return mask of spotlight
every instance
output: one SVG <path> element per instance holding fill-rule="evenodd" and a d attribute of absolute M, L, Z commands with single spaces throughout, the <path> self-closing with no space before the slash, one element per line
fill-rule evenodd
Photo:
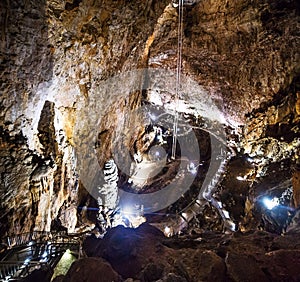
<path fill-rule="evenodd" d="M 129 219 L 131 217 L 129 216 L 133 214 L 133 213 L 131 208 L 127 206 L 125 207 L 122 209 L 121 208 L 121 213 L 125 218 Z"/>
<path fill-rule="evenodd" d="M 195 165 L 192 161 L 189 166 L 190 169 L 194 169 L 195 167 Z"/>
<path fill-rule="evenodd" d="M 170 237 L 172 235 L 171 230 L 171 228 L 167 226 L 164 228 L 164 232 L 165 236 Z"/>
<path fill-rule="evenodd" d="M 144 211 L 144 206 L 142 205 L 135 205 L 134 207 L 130 206 L 126 206 L 122 208 L 121 207 L 120 214 L 121 216 L 116 224 L 118 225 L 122 225 L 126 227 L 131 227 L 136 228 L 140 225 L 146 221 L 146 219 L 143 215 Z"/>
<path fill-rule="evenodd" d="M 130 222 L 131 216 L 133 213 L 132 214 L 132 209 L 127 206 L 127 207 L 122 208 L 120 212 L 121 212 L 121 216 Z"/>
<path fill-rule="evenodd" d="M 30 258 L 26 258 L 24 262 L 24 265 L 26 265 L 30 262 Z"/>
<path fill-rule="evenodd" d="M 241 181 L 245 180 L 245 177 L 239 176 L 236 177 L 237 180 Z"/>
<path fill-rule="evenodd" d="M 201 164 L 196 165 L 192 162 L 190 162 L 187 167 L 187 169 L 190 173 L 195 174 L 197 174 L 198 170 L 197 170 L 198 168 Z"/>
<path fill-rule="evenodd" d="M 272 199 L 265 197 L 264 199 L 263 197 L 263 202 L 267 209 L 271 210 L 275 207 L 279 205 L 279 199 L 276 197 L 275 197 Z"/>
<path fill-rule="evenodd" d="M 166 159 L 167 155 L 167 154 L 164 148 L 160 146 L 155 145 L 157 146 L 155 146 L 151 147 L 148 154 L 151 160 L 154 161 L 161 161 Z"/>

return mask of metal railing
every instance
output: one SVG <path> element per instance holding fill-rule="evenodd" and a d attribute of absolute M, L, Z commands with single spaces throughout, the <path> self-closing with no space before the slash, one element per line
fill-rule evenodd
<path fill-rule="evenodd" d="M 82 234 L 68 234 L 65 232 L 55 232 L 33 231 L 35 232 L 19 234 L 8 236 L 1 241 L 7 243 L 8 249 L 7 260 L 3 259 L 0 263 L 0 281 L 5 281 L 13 279 L 17 280 L 30 274 L 35 269 L 41 268 L 42 266 L 46 266 L 50 268 L 54 268 L 63 253 L 68 249 L 79 257 L 80 256 L 81 246 Z M 18 260 L 28 251 L 29 260 L 20 261 Z M 16 259 L 11 261 L 10 258 Z M 30 250 L 24 250 L 30 248 Z"/>
<path fill-rule="evenodd" d="M 41 241 L 53 240 L 53 238 L 54 238 L 66 236 L 69 234 L 65 231 L 56 232 L 42 231 L 32 231 L 34 232 L 30 232 L 19 234 L 13 234 L 1 239 L 1 243 L 6 245 L 10 248 L 16 246 L 25 245 L 32 241 L 38 242 Z"/>
<path fill-rule="evenodd" d="M 38 269 L 44 266 L 48 266 L 46 262 L 32 261 L 26 263 L 23 261 L 14 261 L 12 262 L 9 261 L 5 262 L 1 262 L 0 265 L 0 277 L 1 281 L 5 281 L 7 279 L 12 278 L 16 275 L 19 279 L 25 277 L 30 274 L 33 270 Z"/>
<path fill-rule="evenodd" d="M 53 243 L 47 244 L 39 243 L 34 245 L 34 249 L 31 250 L 31 254 L 33 258 L 39 260 L 23 261 L 0 261 L 0 281 L 4 280 L 8 277 L 15 278 L 21 278 L 26 276 L 30 274 L 34 269 L 38 269 L 43 266 L 47 266 L 53 269 L 59 260 L 61 255 L 68 249 L 73 253 L 79 253 L 80 249 L 80 242 L 75 243 L 70 241 L 71 242 L 57 243 Z M 45 262 L 40 260 L 44 258 Z"/>

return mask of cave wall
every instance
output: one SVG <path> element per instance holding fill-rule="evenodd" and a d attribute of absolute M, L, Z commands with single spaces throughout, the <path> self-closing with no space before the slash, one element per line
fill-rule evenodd
<path fill-rule="evenodd" d="M 48 30 L 45 1 L 1 1 L 1 96 L 0 100 L 1 110 L 0 124 L 1 128 L 1 223 L 1 234 L 9 230 L 16 232 L 27 231 L 34 225 L 32 197 L 29 187 L 30 177 L 38 163 L 43 161 L 43 157 L 35 153 L 22 130 L 24 124 L 33 122 L 31 117 L 24 115 L 33 99 L 38 98 L 36 94 L 38 85 L 52 78 L 53 64 L 50 44 L 48 40 Z M 36 109 L 29 109 L 31 112 Z"/>
<path fill-rule="evenodd" d="M 211 96 L 220 101 L 220 106 L 232 123 L 245 122 L 244 115 L 264 102 L 271 100 L 278 92 L 289 88 L 294 78 L 299 76 L 299 29 L 299 5 L 296 1 L 227 1 L 200 1 L 192 7 L 186 7 L 184 14 L 183 59 L 183 72 L 188 74 L 205 87 Z M 175 67 L 176 53 L 172 52 L 177 39 L 175 34 L 171 32 L 173 26 L 168 26 L 162 36 L 154 41 L 150 54 L 151 58 L 154 57 L 153 64 L 168 65 Z"/>
<path fill-rule="evenodd" d="M 137 91 L 123 99 L 118 99 L 118 94 L 107 88 L 101 88 L 108 78 L 126 71 L 149 66 L 176 70 L 177 26 L 177 10 L 167 1 L 94 1 L 90 0 L 76 1 L 37 1 L 7 0 L 1 2 L 1 95 L 0 99 L 1 153 L 1 220 L 0 233 L 28 231 L 34 229 L 49 230 L 52 221 L 56 218 L 71 230 L 75 229 L 78 186 L 86 180 L 81 179 L 76 152 L 78 139 L 81 147 L 94 154 L 91 142 L 100 132 L 108 132 L 96 150 L 101 166 L 111 155 L 111 137 L 117 142 L 120 138 L 118 131 L 127 124 L 126 112 L 139 106 L 142 98 L 141 92 Z M 228 123 L 234 126 L 245 123 L 245 113 L 250 112 L 264 101 L 271 101 L 279 92 L 289 88 L 295 76 L 299 75 L 299 4 L 295 1 L 277 1 L 273 0 L 249 1 L 205 0 L 184 8 L 183 71 L 206 89 L 207 93 L 225 114 Z M 90 130 L 89 123 L 96 120 L 95 130 Z M 250 134 L 245 134 L 246 144 Z M 82 167 L 88 167 L 88 161 Z M 84 141 L 89 148 L 84 147 Z"/>

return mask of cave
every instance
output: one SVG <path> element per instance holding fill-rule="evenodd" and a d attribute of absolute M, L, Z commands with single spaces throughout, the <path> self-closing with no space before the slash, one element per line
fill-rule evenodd
<path fill-rule="evenodd" d="M 300 281 L 300 96 L 300 6 L 298 0 L 52 0 L 2 0 L 0 4 L 1 37 L 0 56 L 0 196 L 0 281 L 52 281 L 56 282 L 81 281 L 171 282 L 226 281 Z"/>

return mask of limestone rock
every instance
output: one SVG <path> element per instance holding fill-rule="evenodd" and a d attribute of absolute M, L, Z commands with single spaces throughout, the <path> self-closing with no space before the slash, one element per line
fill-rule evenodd
<path fill-rule="evenodd" d="M 100 258 L 84 258 L 74 262 L 69 270 L 66 275 L 63 281 L 66 282 L 86 281 L 93 282 L 117 282 L 121 281 L 119 276 L 107 262 Z"/>
<path fill-rule="evenodd" d="M 300 254 L 299 250 L 278 250 L 267 253 L 266 255 L 268 258 L 269 262 L 268 273 L 270 274 L 272 282 L 273 281 L 283 281 L 281 280 L 286 278 L 283 278 L 289 276 L 289 281 L 296 281 L 300 279 L 299 271 L 300 261 Z"/>
<path fill-rule="evenodd" d="M 227 254 L 226 259 L 226 263 L 228 270 L 228 274 L 232 280 L 233 281 L 239 282 L 246 281 L 269 281 L 268 277 L 267 277 L 257 264 L 254 257 L 248 256 L 232 253 L 231 252 Z"/>
<path fill-rule="evenodd" d="M 299 208 L 300 206 L 300 171 L 295 171 L 293 174 L 292 182 L 293 186 L 293 196 L 294 204 L 295 208 Z"/>
<path fill-rule="evenodd" d="M 89 256 L 101 256 L 106 258 L 120 275 L 130 281 L 174 281 L 179 282 L 190 281 L 194 282 L 203 281 L 296 281 L 300 278 L 297 270 L 299 266 L 299 253 L 300 249 L 299 238 L 299 233 L 288 233 L 282 236 L 261 231 L 239 232 L 233 234 L 211 233 L 202 233 L 194 234 L 194 238 L 188 235 L 171 238 L 163 237 L 160 232 L 144 224 L 141 229 L 126 230 L 125 228 L 117 228 L 109 230 L 105 239 L 88 239 L 84 244 L 84 249 Z"/>
<path fill-rule="evenodd" d="M 88 240 L 84 243 L 86 253 L 90 255 L 104 257 L 113 267 L 123 278 L 136 277 L 138 273 L 142 270 L 143 265 L 148 263 L 147 262 L 159 252 L 160 248 L 158 239 L 163 237 L 163 233 L 153 227 L 146 224 L 144 224 L 135 229 L 126 228 L 122 226 L 118 226 L 109 230 L 104 236 L 103 240 L 92 240 L 96 242 L 93 243 Z M 94 248 L 90 247 L 94 246 Z"/>
<path fill-rule="evenodd" d="M 180 251 L 182 260 L 182 263 L 186 268 L 190 278 L 193 281 L 220 281 L 224 278 L 226 270 L 225 264 L 222 258 L 219 257 L 215 252 L 208 250 L 195 250 L 188 249 Z"/>

